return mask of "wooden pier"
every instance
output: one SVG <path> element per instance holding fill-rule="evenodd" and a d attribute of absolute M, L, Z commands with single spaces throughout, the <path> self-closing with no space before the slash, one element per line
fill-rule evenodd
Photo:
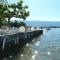
<path fill-rule="evenodd" d="M 33 38 L 40 36 L 43 32 L 43 30 L 38 30 L 34 31 L 26 32 L 22 32 L 15 34 L 10 35 L 12 34 L 9 35 L 8 34 L 6 35 L 0 35 L 0 50 L 6 50 L 10 48 L 12 48 L 16 46 L 19 47 L 23 46 L 27 43 L 32 41 Z"/>

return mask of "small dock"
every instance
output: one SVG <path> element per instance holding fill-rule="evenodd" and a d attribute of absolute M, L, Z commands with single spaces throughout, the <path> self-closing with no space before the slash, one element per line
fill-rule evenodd
<path fill-rule="evenodd" d="M 15 34 L 10 34 L 4 35 L 0 35 L 0 50 L 4 50 L 3 51 L 8 49 L 11 48 L 15 47 L 15 46 L 19 48 L 23 46 L 27 43 L 33 41 L 31 40 L 41 35 L 42 33 L 43 35 L 43 30 L 36 30 L 34 31 L 26 32 L 22 32 Z"/>

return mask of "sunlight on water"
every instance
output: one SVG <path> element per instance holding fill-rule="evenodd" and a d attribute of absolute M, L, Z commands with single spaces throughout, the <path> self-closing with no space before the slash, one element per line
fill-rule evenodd
<path fill-rule="evenodd" d="M 22 57 L 25 55 L 21 54 L 21 58 Z"/>
<path fill-rule="evenodd" d="M 40 42 L 39 41 L 34 45 L 39 46 Z"/>
<path fill-rule="evenodd" d="M 37 51 L 33 52 L 36 54 L 39 52 Z"/>
<path fill-rule="evenodd" d="M 51 55 L 51 52 L 48 52 L 48 55 Z"/>
<path fill-rule="evenodd" d="M 33 54 L 32 59 L 35 60 L 36 55 L 34 55 Z"/>
<path fill-rule="evenodd" d="M 14 56 L 10 55 L 9 58 L 12 58 Z"/>
<path fill-rule="evenodd" d="M 30 45 L 27 43 L 26 46 L 27 47 Z"/>

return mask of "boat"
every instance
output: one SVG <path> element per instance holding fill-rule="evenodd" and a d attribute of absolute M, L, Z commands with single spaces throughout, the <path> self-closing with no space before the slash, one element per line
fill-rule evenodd
<path fill-rule="evenodd" d="M 46 28 L 46 30 L 51 30 L 51 28 Z"/>

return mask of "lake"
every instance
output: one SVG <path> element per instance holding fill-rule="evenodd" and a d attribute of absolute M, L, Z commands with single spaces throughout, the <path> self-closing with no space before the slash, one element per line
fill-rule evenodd
<path fill-rule="evenodd" d="M 5 57 L 2 60 L 60 60 L 60 28 L 51 28 L 51 30 L 45 30 L 43 34 L 37 38 L 35 38 L 32 40 L 32 42 L 26 44 L 26 46 L 23 47 L 23 48 L 20 48 L 20 51 L 14 57 L 11 53 L 10 56 L 7 57 Z M 15 53 L 14 51 L 13 52 Z M 17 51 L 16 51 L 17 52 Z M 0 60 L 1 60 L 1 59 Z"/>

